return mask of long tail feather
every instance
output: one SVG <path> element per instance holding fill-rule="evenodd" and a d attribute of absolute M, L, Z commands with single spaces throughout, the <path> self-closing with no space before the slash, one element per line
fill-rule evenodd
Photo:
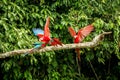
<path fill-rule="evenodd" d="M 40 43 L 36 42 L 32 45 L 34 45 L 34 48 L 22 55 L 24 56 L 28 55 L 28 54 L 33 52 L 34 50 L 38 49 L 43 45 L 41 44 L 43 43 L 39 42 Z"/>
<path fill-rule="evenodd" d="M 80 54 L 80 49 L 78 48 L 76 48 L 75 51 L 77 55 L 78 60 L 81 61 Z"/>

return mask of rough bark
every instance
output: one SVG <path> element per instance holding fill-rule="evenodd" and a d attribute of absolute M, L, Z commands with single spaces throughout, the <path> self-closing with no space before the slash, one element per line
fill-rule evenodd
<path fill-rule="evenodd" d="M 69 49 L 82 48 L 89 48 L 97 46 L 99 43 L 104 37 L 104 35 L 112 33 L 110 32 L 105 32 L 101 34 L 100 34 L 94 38 L 91 42 L 87 42 L 75 44 L 64 44 L 61 46 L 62 45 L 54 46 L 47 46 L 43 48 L 37 50 L 31 51 L 33 48 L 31 49 L 26 49 L 16 50 L 8 52 L 2 53 L 0 54 L 0 58 L 4 58 L 16 55 L 25 54 L 27 52 L 29 52 L 29 54 L 32 54 L 36 52 L 42 53 L 43 52 L 51 51 L 62 50 Z"/>

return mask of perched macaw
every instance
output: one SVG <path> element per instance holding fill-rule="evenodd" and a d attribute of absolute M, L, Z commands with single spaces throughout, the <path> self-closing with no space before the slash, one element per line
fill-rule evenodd
<path fill-rule="evenodd" d="M 74 38 L 74 43 L 78 43 L 82 42 L 85 37 L 90 34 L 90 32 L 94 29 L 93 25 L 89 25 L 85 27 L 80 29 L 77 34 L 76 34 L 75 30 L 71 27 L 68 28 L 69 31 L 71 36 Z M 80 51 L 79 53 L 80 49 L 78 48 L 76 48 L 75 51 L 77 54 L 78 59 L 80 62 Z"/>
<path fill-rule="evenodd" d="M 50 18 L 48 17 L 46 21 L 46 23 L 44 27 L 44 31 L 39 28 L 34 28 L 33 31 L 36 36 L 38 36 L 39 41 L 43 42 L 44 43 L 40 46 L 43 47 L 44 47 L 48 44 L 53 45 L 54 46 L 59 44 L 60 46 L 62 44 L 58 38 L 53 38 L 53 40 L 50 36 L 49 23 L 50 25 Z"/>
<path fill-rule="evenodd" d="M 40 46 L 43 47 L 44 47 L 49 43 L 50 39 L 50 29 L 49 31 L 50 18 L 48 17 L 46 21 L 46 23 L 44 27 L 44 31 L 38 28 L 34 28 L 33 31 L 36 36 L 38 36 L 39 41 L 43 42 L 44 43 Z"/>

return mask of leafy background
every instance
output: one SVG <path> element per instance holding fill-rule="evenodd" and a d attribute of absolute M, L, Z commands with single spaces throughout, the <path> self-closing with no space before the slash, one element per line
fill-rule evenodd
<path fill-rule="evenodd" d="M 59 37 L 64 44 L 68 43 L 72 43 L 72 39 L 67 29 L 70 26 L 74 27 L 76 31 L 77 30 L 89 24 L 94 24 L 95 29 L 83 42 L 87 41 L 91 41 L 95 36 L 105 31 L 112 31 L 112 34 L 105 36 L 105 38 L 100 44 L 100 45 L 94 48 L 89 48 L 81 49 L 81 74 L 80 76 L 77 69 L 77 65 L 75 59 L 75 54 L 74 50 L 66 50 L 47 52 L 43 53 L 31 54 L 24 57 L 21 55 L 19 55 L 3 59 L 0 59 L 0 74 L 1 80 L 36 80 L 81 80 L 95 80 L 96 78 L 89 63 L 90 61 L 94 67 L 94 69 L 99 78 L 100 79 L 111 80 L 115 80 L 119 79 L 120 71 L 120 55 L 119 46 L 118 44 L 120 40 L 120 7 L 119 9 L 120 1 L 118 0 L 50 0 L 52 1 L 46 0 L 1 0 L 0 3 L 0 53 L 6 52 L 14 50 L 24 49 L 33 47 L 32 44 L 37 41 L 37 38 L 33 35 L 32 30 L 32 28 L 44 28 L 44 25 L 47 17 L 50 16 L 51 20 L 50 24 L 51 36 L 54 37 Z"/>

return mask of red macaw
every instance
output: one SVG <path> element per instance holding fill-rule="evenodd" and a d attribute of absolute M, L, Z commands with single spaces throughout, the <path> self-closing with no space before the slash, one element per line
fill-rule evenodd
<path fill-rule="evenodd" d="M 26 52 L 24 56 L 33 51 L 36 49 L 43 47 L 44 47 L 48 44 L 53 45 L 51 46 L 59 45 L 57 44 L 61 45 L 62 45 L 62 44 L 58 38 L 52 38 L 54 39 L 50 38 L 50 29 L 49 31 L 50 18 L 48 17 L 46 21 L 46 23 L 44 27 L 44 31 L 38 28 L 33 28 L 33 32 L 37 37 L 38 35 L 38 38 L 40 42 L 39 43 L 37 42 L 33 44 L 34 46 L 35 47 L 28 52 Z"/>
<path fill-rule="evenodd" d="M 35 28 L 34 27 L 33 31 L 36 36 L 38 36 L 39 40 L 40 41 L 44 43 L 40 46 L 42 47 L 44 47 L 48 44 L 49 44 L 54 46 L 59 44 L 60 46 L 62 44 L 59 40 L 58 38 L 53 38 L 53 40 L 50 36 L 49 23 L 50 25 L 50 18 L 48 17 L 46 21 L 46 23 L 44 27 L 44 31 L 38 28 L 37 29 Z"/>
<path fill-rule="evenodd" d="M 74 39 L 74 43 L 78 43 L 82 42 L 85 37 L 90 34 L 90 32 L 94 29 L 93 25 L 89 25 L 85 27 L 80 29 L 76 35 L 76 33 L 72 27 L 69 27 L 68 29 L 70 33 L 70 34 Z M 76 48 L 75 51 L 77 54 L 78 59 L 80 62 L 80 55 L 79 48 Z"/>

